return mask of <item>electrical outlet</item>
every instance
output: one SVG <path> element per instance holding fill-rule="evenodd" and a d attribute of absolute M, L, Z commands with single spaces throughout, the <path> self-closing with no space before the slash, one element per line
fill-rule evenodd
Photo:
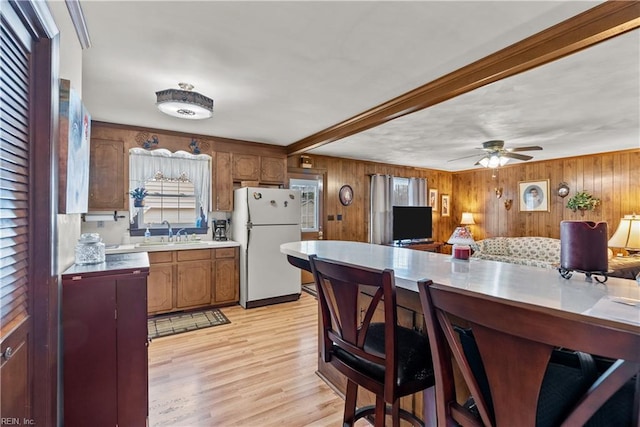
<path fill-rule="evenodd" d="M 97 228 L 104 228 L 104 221 L 97 221 Z"/>
<path fill-rule="evenodd" d="M 342 214 L 338 214 L 337 216 L 337 220 L 340 221 L 341 221 L 343 217 Z"/>

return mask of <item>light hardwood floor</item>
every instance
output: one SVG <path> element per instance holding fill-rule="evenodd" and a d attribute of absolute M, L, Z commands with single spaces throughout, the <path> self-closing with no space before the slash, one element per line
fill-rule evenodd
<path fill-rule="evenodd" d="M 304 291 L 299 301 L 245 310 L 238 305 L 221 309 L 232 323 L 154 340 L 149 347 L 149 415 L 151 427 L 171 426 L 178 427 L 276 426 L 281 427 L 314 426 L 342 426 L 343 399 L 315 374 L 317 363 L 317 301 Z M 365 420 L 359 420 L 356 426 L 369 426 Z"/>

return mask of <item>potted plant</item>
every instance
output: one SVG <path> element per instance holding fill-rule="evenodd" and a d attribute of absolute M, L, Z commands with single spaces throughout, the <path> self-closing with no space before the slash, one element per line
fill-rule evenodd
<path fill-rule="evenodd" d="M 128 193 L 133 197 L 134 201 L 134 207 L 143 207 L 144 205 L 144 198 L 148 195 L 148 191 L 143 187 L 138 187 Z"/>
<path fill-rule="evenodd" d="M 600 203 L 600 199 L 594 197 L 585 190 L 578 192 L 568 200 L 566 207 L 570 208 L 574 212 L 580 210 L 583 216 L 585 210 L 594 210 Z"/>

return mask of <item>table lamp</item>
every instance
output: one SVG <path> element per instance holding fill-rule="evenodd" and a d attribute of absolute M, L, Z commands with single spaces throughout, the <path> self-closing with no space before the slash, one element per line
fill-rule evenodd
<path fill-rule="evenodd" d="M 475 221 L 474 221 L 472 213 L 468 212 L 464 212 L 463 211 L 462 216 L 460 223 L 462 225 L 475 225 Z"/>
<path fill-rule="evenodd" d="M 631 215 L 626 215 L 621 219 L 617 229 L 608 242 L 608 246 L 612 248 L 622 249 L 633 252 L 640 251 L 640 215 L 633 214 Z"/>
<path fill-rule="evenodd" d="M 467 260 L 470 256 L 471 251 L 470 244 L 474 243 L 474 240 L 467 226 L 460 226 L 456 228 L 447 242 L 448 243 L 453 245 L 452 252 L 453 257 L 457 259 Z"/>

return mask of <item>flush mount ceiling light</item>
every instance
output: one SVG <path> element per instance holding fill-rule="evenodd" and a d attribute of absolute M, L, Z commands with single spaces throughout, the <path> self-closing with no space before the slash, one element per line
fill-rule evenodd
<path fill-rule="evenodd" d="M 198 120 L 211 118 L 213 113 L 213 100 L 199 93 L 191 91 L 195 87 L 188 83 L 179 83 L 180 89 L 168 89 L 156 92 L 157 98 L 157 106 L 160 111 L 171 116 L 185 119 Z"/>

